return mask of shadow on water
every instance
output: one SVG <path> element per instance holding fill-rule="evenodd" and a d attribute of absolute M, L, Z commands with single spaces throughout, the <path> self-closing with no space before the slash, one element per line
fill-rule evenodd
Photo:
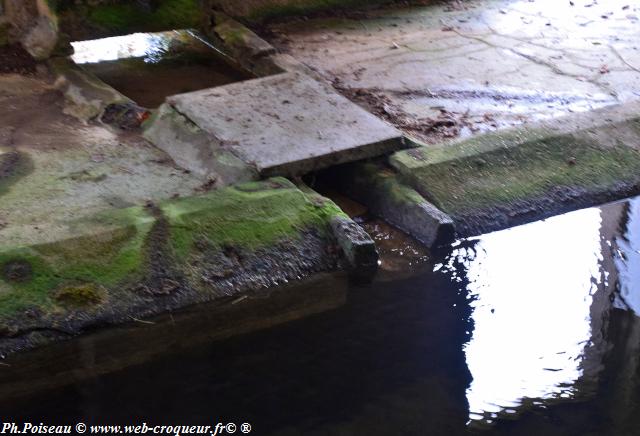
<path fill-rule="evenodd" d="M 640 435 L 639 361 L 640 351 L 640 199 L 635 199 L 584 210 L 462 241 L 437 254 L 410 249 L 406 238 L 401 238 L 402 250 L 414 256 L 403 271 L 389 235 L 383 252 L 396 254 L 382 279 L 367 286 L 352 286 L 343 307 L 266 331 L 169 354 L 140 365 L 23 400 L 0 405 L 3 418 L 52 423 L 103 423 L 209 424 L 217 422 L 251 422 L 255 434 L 440 435 L 484 434 L 489 435 Z M 384 239 L 384 227 L 369 223 L 379 239 Z"/>

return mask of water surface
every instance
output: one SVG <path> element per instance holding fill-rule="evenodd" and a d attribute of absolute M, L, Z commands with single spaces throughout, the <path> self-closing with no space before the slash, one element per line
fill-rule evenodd
<path fill-rule="evenodd" d="M 351 285 L 345 306 L 266 331 L 171 354 L 141 365 L 23 400 L 0 405 L 3 417 L 53 422 L 191 424 L 223 422 L 251 422 L 255 434 L 284 435 L 469 435 L 640 435 L 640 280 L 640 199 L 631 199 L 461 241 L 435 254 L 412 248 L 406 237 L 399 237 L 400 251 L 392 244 L 395 236 L 383 227 L 367 224 L 379 240 L 385 239 L 382 278 L 369 285 Z"/>
<path fill-rule="evenodd" d="M 241 68 L 230 59 L 217 50 L 195 31 L 181 30 L 156 33 L 142 33 L 73 43 L 75 52 L 72 59 L 100 79 L 140 105 L 149 108 L 158 107 L 168 96 L 210 88 L 252 78 L 251 74 Z"/>

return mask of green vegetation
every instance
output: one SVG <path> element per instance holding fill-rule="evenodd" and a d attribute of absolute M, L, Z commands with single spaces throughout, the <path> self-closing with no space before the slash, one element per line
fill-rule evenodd
<path fill-rule="evenodd" d="M 78 307 L 89 306 L 101 303 L 104 299 L 103 290 L 94 284 L 90 283 L 85 283 L 81 284 L 64 286 L 55 293 L 55 300 L 66 306 L 74 306 Z"/>
<path fill-rule="evenodd" d="M 0 250 L 0 318 L 7 318 L 33 306 L 48 311 L 71 310 L 105 301 L 109 294 L 115 295 L 126 290 L 128 285 L 144 279 L 150 265 L 149 256 L 165 256 L 165 260 L 179 263 L 178 267 L 188 261 L 197 241 L 205 240 L 217 247 L 230 246 L 255 249 L 282 241 L 292 241 L 300 237 L 302 231 L 312 228 L 320 232 L 330 232 L 329 222 L 331 217 L 344 214 L 334 203 L 314 193 L 303 193 L 286 179 L 278 178 L 226 188 L 201 196 L 167 201 L 154 208 L 133 207 L 104 213 L 90 220 L 71 224 L 84 236 L 36 246 Z M 160 251 L 148 252 L 151 247 Z"/>
<path fill-rule="evenodd" d="M 48 244 L 25 248 L 10 249 L 0 252 L 0 270 L 4 270 L 6 266 L 18 263 L 30 265 L 30 277 L 25 280 L 10 280 L 4 275 L 0 281 L 0 316 L 6 316 L 33 306 L 51 310 L 57 303 L 52 297 L 56 290 L 68 283 L 91 283 L 95 286 L 113 287 L 124 282 L 135 280 L 141 275 L 144 263 L 143 246 L 151 221 L 140 208 L 131 208 L 98 217 L 97 222 L 115 226 L 112 230 Z"/>

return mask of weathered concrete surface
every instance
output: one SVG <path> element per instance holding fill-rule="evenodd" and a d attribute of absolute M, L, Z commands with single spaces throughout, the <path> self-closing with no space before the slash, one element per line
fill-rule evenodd
<path fill-rule="evenodd" d="M 318 71 L 349 97 L 393 123 L 407 134 L 424 142 L 433 142 L 581 111 L 640 98 L 640 51 L 638 46 L 640 7 L 637 3 L 620 0 L 601 2 L 579 0 L 558 2 L 554 0 L 472 0 L 463 2 L 443 2 L 424 7 L 382 10 L 353 18 L 321 18 L 271 26 L 270 40 L 274 45 Z"/>
<path fill-rule="evenodd" d="M 403 142 L 400 132 L 333 91 L 330 87 L 299 73 L 285 73 L 277 75 L 171 97 L 166 100 L 168 104 L 245 162 L 255 167 L 262 176 L 301 174 L 333 165 L 379 155 L 403 148 Z M 177 156 L 182 152 L 180 148 L 164 149 L 170 156 Z"/>
<path fill-rule="evenodd" d="M 56 86 L 66 97 L 64 113 L 75 117 L 82 121 L 88 121 L 101 115 L 107 106 L 113 104 L 135 104 L 132 100 L 112 88 L 90 73 L 82 69 L 68 58 L 59 57 L 51 59 L 48 63 L 53 73 L 56 77 Z"/>
<path fill-rule="evenodd" d="M 92 326 L 130 321 L 180 308 L 189 304 L 214 300 L 223 303 L 263 289 L 341 267 L 343 258 L 330 224 L 333 218 L 344 215 L 334 203 L 312 192 L 304 193 L 285 179 L 274 179 L 214 191 L 217 181 L 178 168 L 167 156 L 134 133 L 116 133 L 96 123 L 85 124 L 62 113 L 64 100 L 51 83 L 51 77 L 0 76 L 0 104 L 9 110 L 0 111 L 0 308 L 0 353 L 10 352 L 73 336 Z"/>
<path fill-rule="evenodd" d="M 422 147 L 397 153 L 390 160 L 403 179 L 455 220 L 457 231 L 463 236 L 478 234 L 539 219 L 570 210 L 594 205 L 640 193 L 640 118 L 628 114 L 640 114 L 640 102 L 622 105 L 544 122 L 534 126 L 493 133 L 454 143 Z"/>
<path fill-rule="evenodd" d="M 177 112 L 169 104 L 163 104 L 156 112 L 153 117 L 145 126 L 144 137 L 173 157 L 174 161 L 183 168 L 187 168 L 194 173 L 204 176 L 216 181 L 217 186 L 225 186 L 240 182 L 254 180 L 259 178 L 257 171 L 254 167 L 244 162 L 229 150 L 225 148 L 220 140 L 210 135 L 184 116 Z"/>
<path fill-rule="evenodd" d="M 0 75 L 0 147 L 20 157 L 0 179 L 0 245 L 39 243 L 73 237 L 76 231 L 69 224 L 75 220 L 117 207 L 126 207 L 178 196 L 189 196 L 199 192 L 208 180 L 204 177 L 186 173 L 175 165 L 166 155 L 136 135 L 117 133 L 97 124 L 85 124 L 63 113 L 65 102 L 48 77 L 27 77 L 15 75 Z"/>
<path fill-rule="evenodd" d="M 341 169 L 337 175 L 340 187 L 346 194 L 364 204 L 378 217 L 397 227 L 430 248 L 448 244 L 454 241 L 455 235 L 454 223 L 448 215 L 438 209 L 412 188 L 400 182 L 395 174 L 389 170 L 372 163 L 356 163 Z"/>

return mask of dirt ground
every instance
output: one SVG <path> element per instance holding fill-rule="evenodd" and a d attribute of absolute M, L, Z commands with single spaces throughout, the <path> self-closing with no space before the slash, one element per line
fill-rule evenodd
<path fill-rule="evenodd" d="M 33 74 L 36 69 L 36 61 L 18 44 L 11 44 L 9 45 L 0 46 L 0 74 L 10 73 L 27 74 Z"/>
<path fill-rule="evenodd" d="M 383 9 L 357 14 L 320 17 L 270 25 L 264 35 L 281 50 L 294 56 L 323 76 L 345 95 L 397 126 L 414 138 L 430 143 L 588 110 L 640 98 L 640 2 L 618 0 L 608 1 L 580 0 L 561 2 L 550 0 L 474 0 L 466 2 L 445 2 L 399 9 Z"/>

